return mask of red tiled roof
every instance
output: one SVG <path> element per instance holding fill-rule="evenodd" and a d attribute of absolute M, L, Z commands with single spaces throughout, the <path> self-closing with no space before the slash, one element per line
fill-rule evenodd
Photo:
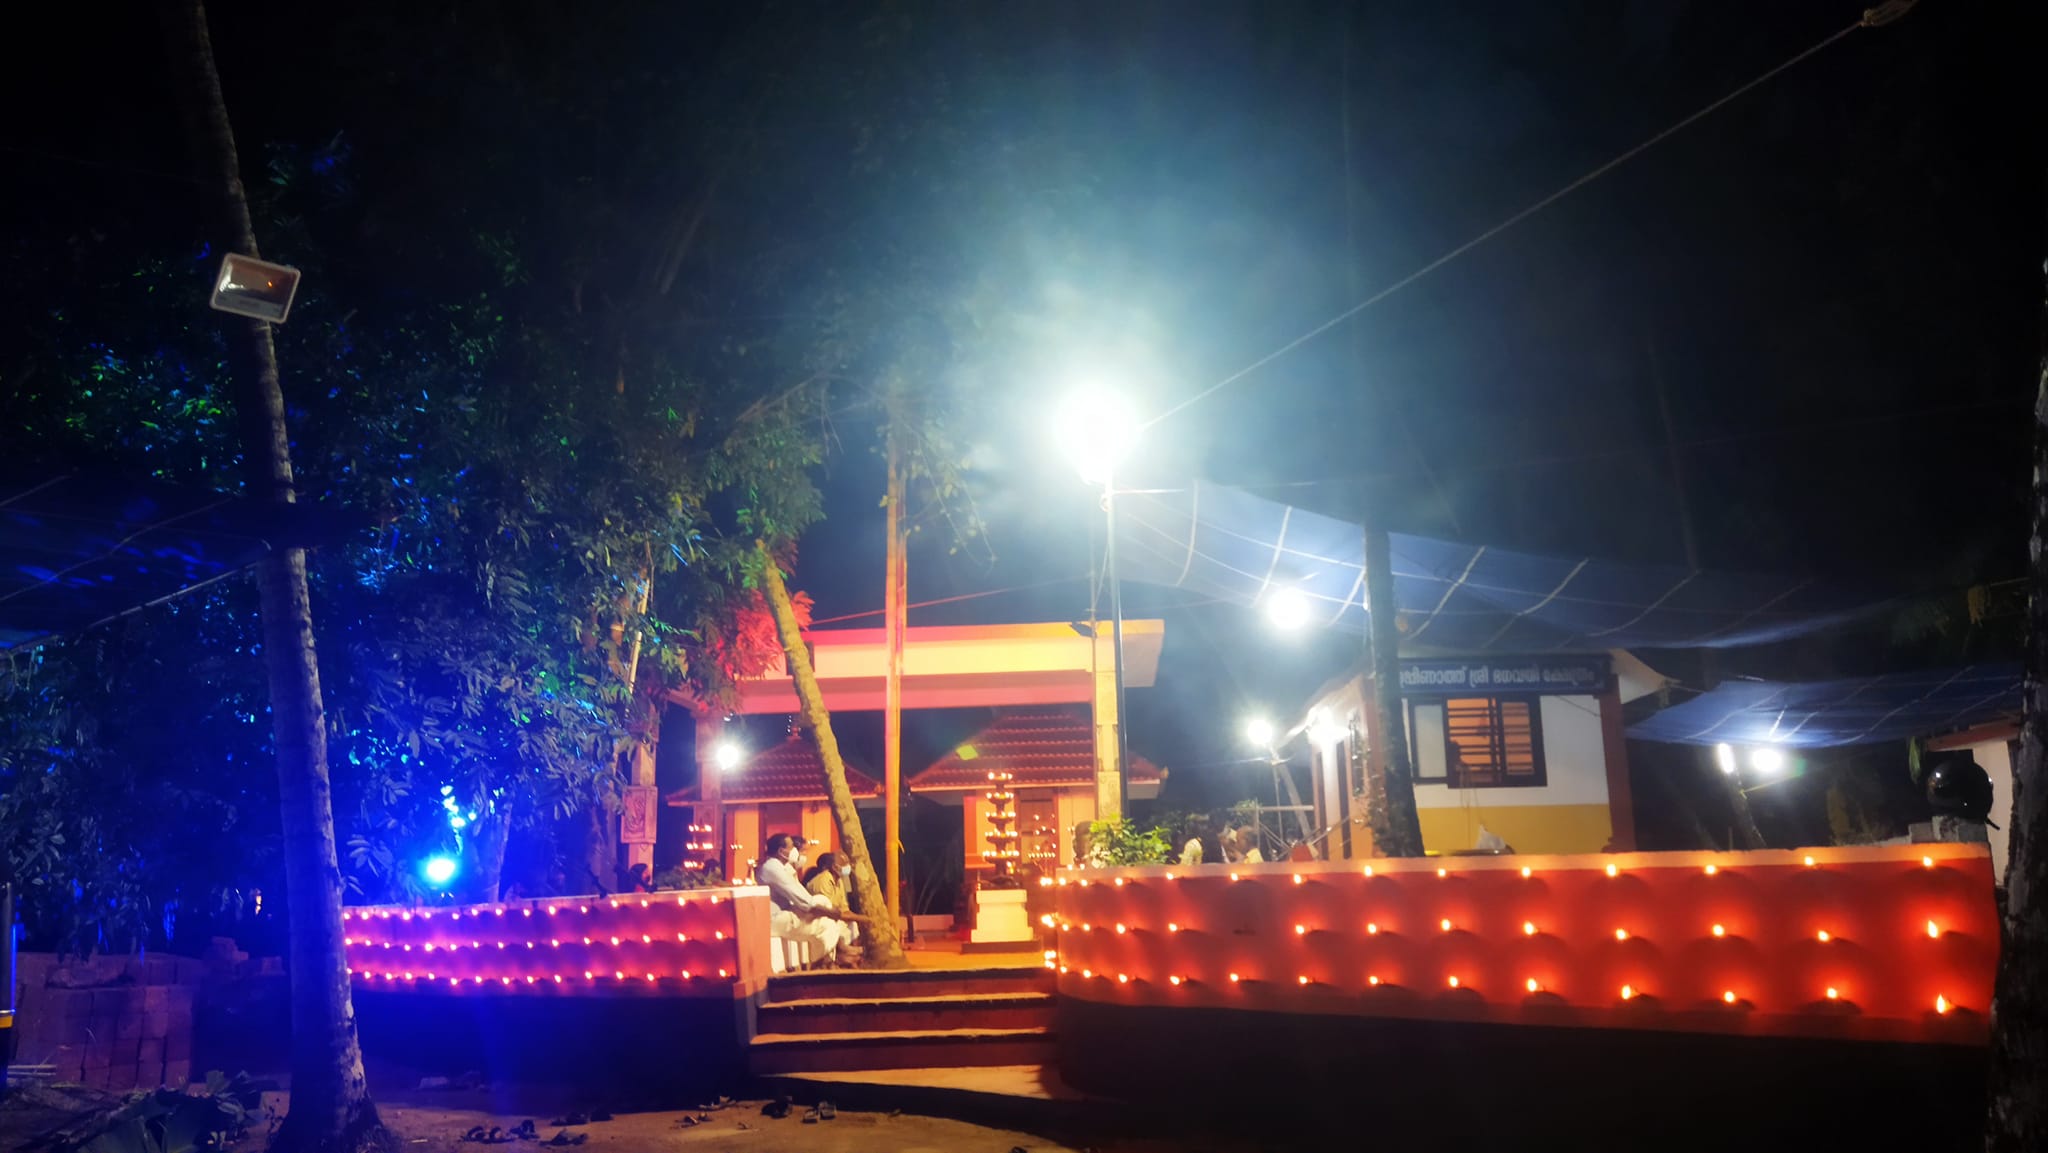
<path fill-rule="evenodd" d="M 986 789 L 990 771 L 1007 771 L 1013 775 L 1012 788 L 1038 788 L 1092 785 L 1094 778 L 1094 732 L 1088 715 L 1070 710 L 1003 710 L 988 726 L 910 780 L 908 788 L 915 793 Z M 1134 755 L 1131 760 L 1130 780 L 1136 783 L 1158 782 L 1163 775 L 1153 763 Z"/>
<path fill-rule="evenodd" d="M 754 754 L 748 761 L 728 774 L 722 782 L 721 796 L 724 803 L 765 803 L 824 800 L 828 794 L 823 764 L 811 742 L 793 734 L 788 740 Z M 881 796 L 882 784 L 874 778 L 848 764 L 846 771 L 850 790 L 856 798 Z M 668 794 L 665 801 L 671 805 L 690 805 L 699 802 L 699 787 L 693 784 Z"/>

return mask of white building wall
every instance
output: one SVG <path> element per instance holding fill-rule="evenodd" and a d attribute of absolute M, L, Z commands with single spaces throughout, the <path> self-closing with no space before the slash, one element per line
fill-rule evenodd
<path fill-rule="evenodd" d="M 1592 696 L 1538 696 L 1546 779 L 1545 787 L 1497 788 L 1455 790 L 1441 784 L 1416 786 L 1416 801 L 1419 808 L 1453 808 L 1481 801 L 1496 805 L 1604 805 L 1608 803 L 1604 742 L 1597 698 Z M 1419 777 L 1443 778 L 1446 770 L 1443 754 L 1443 712 L 1440 704 L 1413 702 L 1411 734 Z"/>

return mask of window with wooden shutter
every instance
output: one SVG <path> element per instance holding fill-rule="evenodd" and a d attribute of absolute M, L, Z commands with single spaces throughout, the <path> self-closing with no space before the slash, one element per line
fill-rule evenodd
<path fill-rule="evenodd" d="M 1540 787 L 1546 783 L 1537 697 L 1475 697 L 1444 700 L 1445 779 L 1451 788 Z"/>

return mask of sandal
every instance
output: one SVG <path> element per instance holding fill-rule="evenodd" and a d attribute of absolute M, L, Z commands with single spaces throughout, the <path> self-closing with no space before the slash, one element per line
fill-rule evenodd
<path fill-rule="evenodd" d="M 836 1119 L 837 1113 L 836 1107 L 829 1101 L 820 1101 L 815 1110 L 823 1120 L 831 1120 Z"/>
<path fill-rule="evenodd" d="M 805 1111 L 801 1118 L 802 1123 L 807 1124 L 815 1124 L 819 1122 L 820 1118 L 820 1111 L 815 1107 Z"/>

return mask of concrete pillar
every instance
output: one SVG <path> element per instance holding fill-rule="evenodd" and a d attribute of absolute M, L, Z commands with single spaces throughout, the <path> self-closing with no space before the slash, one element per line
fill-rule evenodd
<path fill-rule="evenodd" d="M 1119 715 L 1116 689 L 1114 645 L 1109 628 L 1098 623 L 1093 647 L 1092 692 L 1092 708 L 1096 770 L 1095 777 L 1095 792 L 1097 819 L 1109 819 L 1121 814 Z"/>
<path fill-rule="evenodd" d="M 637 741 L 632 744 L 629 754 L 628 783 L 632 791 L 630 803 L 638 806 L 642 832 L 626 841 L 626 866 L 629 871 L 636 865 L 647 865 L 651 877 L 653 868 L 654 844 L 657 833 L 661 800 L 656 787 L 656 750 L 653 743 Z M 621 821 L 621 838 L 629 837 L 633 822 Z"/>

